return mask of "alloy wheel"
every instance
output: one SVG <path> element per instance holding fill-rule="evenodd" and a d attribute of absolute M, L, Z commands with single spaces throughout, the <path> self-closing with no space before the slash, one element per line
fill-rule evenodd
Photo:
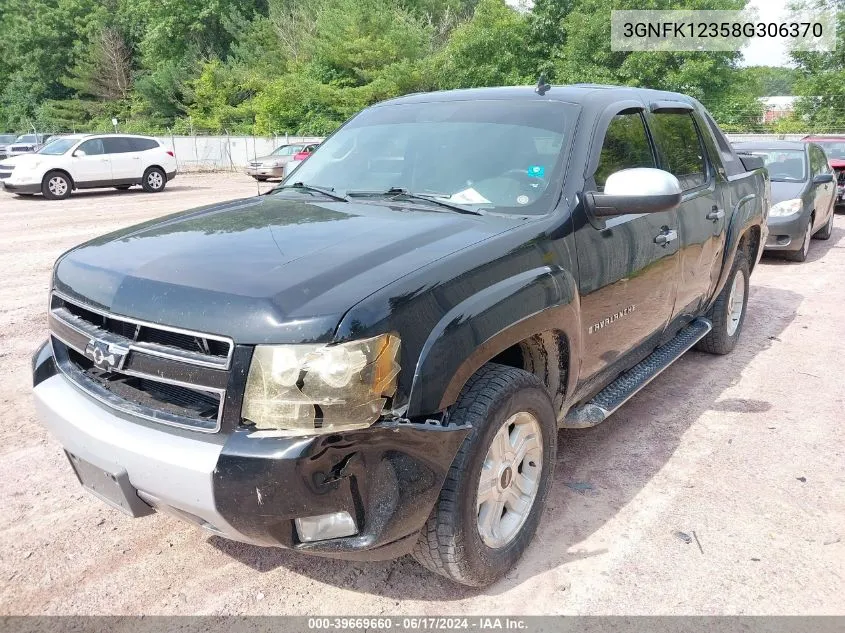
<path fill-rule="evenodd" d="M 493 548 L 502 548 L 515 539 L 530 513 L 539 488 L 543 457 L 542 436 L 539 421 L 530 413 L 523 411 L 510 416 L 496 433 L 486 455 L 481 472 L 477 494 L 477 523 L 479 535 L 487 546 Z"/>
<path fill-rule="evenodd" d="M 63 178 L 59 176 L 53 176 L 48 182 L 48 188 L 51 193 L 57 197 L 61 197 L 65 195 L 68 189 L 68 185 L 67 181 Z"/>
<path fill-rule="evenodd" d="M 728 300 L 727 308 L 728 318 L 726 330 L 729 336 L 733 336 L 736 332 L 742 317 L 745 299 L 745 278 L 741 271 L 738 270 L 735 275 Z"/>
<path fill-rule="evenodd" d="M 148 174 L 147 181 L 151 188 L 156 190 L 161 188 L 163 184 L 163 178 L 161 174 L 157 171 L 153 171 Z"/>

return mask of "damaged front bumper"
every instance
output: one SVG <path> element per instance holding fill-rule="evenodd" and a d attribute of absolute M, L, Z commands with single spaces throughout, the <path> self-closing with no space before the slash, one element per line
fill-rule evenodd
<path fill-rule="evenodd" d="M 138 420 L 107 408 L 76 388 L 55 369 L 49 344 L 38 350 L 33 359 L 34 394 L 39 417 L 65 449 L 81 482 L 102 499 L 136 517 L 157 510 L 167 512 L 229 539 L 264 546 L 280 546 L 319 555 L 364 560 L 390 559 L 410 552 L 435 503 L 451 463 L 470 427 L 382 421 L 367 429 L 300 438 L 256 437 L 246 426 L 231 433 L 201 434 Z M 347 512 L 355 522 L 355 535 L 305 542 L 300 538 L 295 519 Z M 92 482 L 90 471 L 105 474 L 104 482 Z M 111 493 L 101 485 L 112 486 Z"/>

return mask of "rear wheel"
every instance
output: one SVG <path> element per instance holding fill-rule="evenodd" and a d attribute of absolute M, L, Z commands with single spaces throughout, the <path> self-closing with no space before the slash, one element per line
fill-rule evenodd
<path fill-rule="evenodd" d="M 788 260 L 799 262 L 805 262 L 809 253 L 812 236 L 812 230 L 813 218 L 810 218 L 809 222 L 804 235 L 801 247 L 798 250 L 785 253 Z"/>
<path fill-rule="evenodd" d="M 71 181 L 69 176 L 61 172 L 55 171 L 46 173 L 42 181 L 41 191 L 44 197 L 51 200 L 64 199 L 70 195 L 72 187 Z"/>
<path fill-rule="evenodd" d="M 165 187 L 167 180 L 166 175 L 163 170 L 157 167 L 149 167 L 144 173 L 142 180 L 142 186 L 145 191 L 148 192 L 154 193 L 162 191 Z"/>
<path fill-rule="evenodd" d="M 832 233 L 833 224 L 834 218 L 834 213 L 831 209 L 831 213 L 827 222 L 813 237 L 820 240 L 827 240 L 831 237 Z"/>
<path fill-rule="evenodd" d="M 421 534 L 413 554 L 417 561 L 430 570 L 465 585 L 482 586 L 491 584 L 506 574 L 521 556 L 531 541 L 538 525 L 552 477 L 556 455 L 557 425 L 551 401 L 543 383 L 534 375 L 519 369 L 488 363 L 472 377 L 461 393 L 450 420 L 460 424 L 471 424 L 472 430 L 463 443 L 451 467 L 436 504 Z"/>
<path fill-rule="evenodd" d="M 712 322 L 712 330 L 696 345 L 696 349 L 710 353 L 722 355 L 726 354 L 733 350 L 739 338 L 745 317 L 748 296 L 750 275 L 748 261 L 744 251 L 738 251 L 729 277 L 726 283 L 707 316 Z"/>

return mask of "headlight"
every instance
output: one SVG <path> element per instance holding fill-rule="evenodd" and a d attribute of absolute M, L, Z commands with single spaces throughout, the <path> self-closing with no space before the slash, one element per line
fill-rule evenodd
<path fill-rule="evenodd" d="M 770 217 L 781 217 L 791 215 L 800 211 L 802 206 L 802 199 L 793 199 L 785 201 L 776 204 L 771 207 L 769 214 Z"/>
<path fill-rule="evenodd" d="M 256 430 L 273 430 L 285 435 L 311 435 L 368 427 L 379 418 L 387 398 L 392 397 L 396 389 L 396 378 L 400 369 L 398 362 L 400 339 L 390 333 L 369 339 L 334 345 L 298 345 L 256 346 L 249 371 L 241 417 L 254 424 Z"/>

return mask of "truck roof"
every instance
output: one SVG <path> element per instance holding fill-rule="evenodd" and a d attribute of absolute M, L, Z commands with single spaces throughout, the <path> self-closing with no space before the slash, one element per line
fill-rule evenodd
<path fill-rule="evenodd" d="M 737 142 L 733 143 L 734 148 L 739 151 L 744 150 L 802 150 L 806 149 L 807 141 L 759 140 L 751 141 Z"/>
<path fill-rule="evenodd" d="M 694 99 L 679 93 L 641 88 L 593 84 L 574 84 L 572 85 L 553 85 L 541 96 L 535 92 L 536 86 L 518 86 L 463 89 L 410 94 L 382 102 L 372 107 L 389 104 L 476 100 L 539 99 L 549 101 L 558 101 L 600 107 L 612 102 L 627 98 L 639 99 L 646 102 L 659 100 L 666 101 L 676 101 L 691 105 L 695 104 Z"/>

